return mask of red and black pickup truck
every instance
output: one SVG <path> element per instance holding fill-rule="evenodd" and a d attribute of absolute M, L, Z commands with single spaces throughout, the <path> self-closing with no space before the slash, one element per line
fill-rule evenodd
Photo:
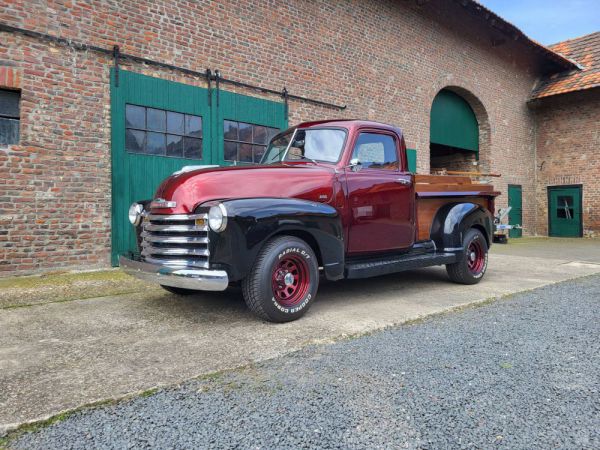
<path fill-rule="evenodd" d="M 183 170 L 169 177 L 159 186 L 154 199 L 131 204 L 129 218 L 136 229 L 140 254 L 120 257 L 120 266 L 131 275 L 158 283 L 167 290 L 178 294 L 223 290 L 233 284 L 241 284 L 246 303 L 259 317 L 276 323 L 300 318 L 315 300 L 320 276 L 330 280 L 370 277 L 434 265 L 446 265 L 450 280 L 471 285 L 480 281 L 487 268 L 488 250 L 492 242 L 494 199 L 498 195 L 490 184 L 474 184 L 469 177 L 414 175 L 408 171 L 406 148 L 401 130 L 393 126 L 367 121 L 335 120 L 304 123 L 280 133 L 272 139 L 259 165 Z"/>

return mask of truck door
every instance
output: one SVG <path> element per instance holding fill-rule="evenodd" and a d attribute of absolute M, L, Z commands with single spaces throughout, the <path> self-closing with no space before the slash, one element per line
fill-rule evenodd
<path fill-rule="evenodd" d="M 364 131 L 359 134 L 355 142 L 351 158 L 360 160 L 361 170 L 355 171 L 347 170 L 346 175 L 347 187 L 348 235 L 347 252 L 351 254 L 399 250 L 411 247 L 414 242 L 414 191 L 412 175 L 407 171 L 405 157 L 399 158 L 400 143 L 396 134 L 376 131 Z"/>

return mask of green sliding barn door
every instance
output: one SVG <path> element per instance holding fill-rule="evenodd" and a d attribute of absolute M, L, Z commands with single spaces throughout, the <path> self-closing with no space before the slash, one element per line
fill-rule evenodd
<path fill-rule="evenodd" d="M 283 103 L 269 101 L 213 89 L 210 93 L 207 89 L 119 70 L 117 86 L 114 70 L 111 74 L 112 212 L 112 245 L 111 258 L 114 266 L 118 263 L 118 255 L 136 250 L 135 235 L 127 215 L 130 204 L 135 201 L 152 199 L 159 184 L 169 175 L 187 165 L 228 165 L 224 154 L 224 125 L 234 123 L 241 130 L 234 136 L 229 132 L 231 141 L 235 140 L 236 158 L 250 162 L 254 162 L 254 154 L 259 157 L 269 137 L 287 125 Z M 234 145 L 230 142 L 228 148 Z"/>
<path fill-rule="evenodd" d="M 512 208 L 509 214 L 508 221 L 509 225 L 518 225 L 522 226 L 523 223 L 522 218 L 522 187 L 519 185 L 508 185 L 508 206 Z M 522 229 L 510 229 L 509 232 L 509 238 L 515 238 L 522 237 Z"/>
<path fill-rule="evenodd" d="M 549 236 L 562 237 L 582 237 L 582 216 L 581 212 L 582 202 L 582 195 L 581 186 L 558 186 L 558 187 L 548 187 Z"/>

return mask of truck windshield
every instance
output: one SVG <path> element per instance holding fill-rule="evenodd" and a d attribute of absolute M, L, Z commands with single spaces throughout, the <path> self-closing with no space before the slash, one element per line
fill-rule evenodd
<path fill-rule="evenodd" d="M 346 131 L 339 129 L 312 129 L 304 130 L 296 129 L 285 134 L 274 138 L 271 142 L 261 161 L 262 164 L 272 164 L 287 161 L 299 161 L 303 160 L 327 162 L 334 163 L 338 161 L 343 148 L 346 135 Z"/>

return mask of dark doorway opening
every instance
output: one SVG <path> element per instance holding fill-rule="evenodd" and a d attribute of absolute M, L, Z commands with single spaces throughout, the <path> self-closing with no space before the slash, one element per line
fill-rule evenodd
<path fill-rule="evenodd" d="M 472 151 L 463 149 L 456 147 L 440 144 L 430 143 L 430 162 L 431 172 L 444 170 L 455 171 L 473 171 L 477 165 L 477 154 Z"/>

